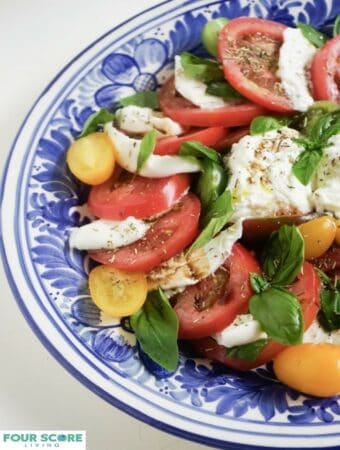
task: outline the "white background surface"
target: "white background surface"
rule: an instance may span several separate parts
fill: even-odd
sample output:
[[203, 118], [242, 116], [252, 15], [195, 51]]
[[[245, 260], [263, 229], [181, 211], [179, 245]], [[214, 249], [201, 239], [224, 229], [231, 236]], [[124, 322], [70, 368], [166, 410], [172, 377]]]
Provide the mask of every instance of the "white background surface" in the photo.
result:
[[[63, 369], [49, 354], [31, 331], [21, 315], [6, 281], [3, 269], [0, 264], [0, 353], [1, 359], [0, 382], [0, 429], [50, 429], [87, 430], [88, 450], [195, 450], [207, 448], [166, 434], [137, 421], [108, 404], [90, 392]], [[1, 173], [11, 144], [20, 125], [29, 109], [44, 87], [71, 58], [94, 40], [120, 22], [158, 2], [154, 0], [0, 0], [0, 52], [1, 58], [0, 81], [0, 167]]]

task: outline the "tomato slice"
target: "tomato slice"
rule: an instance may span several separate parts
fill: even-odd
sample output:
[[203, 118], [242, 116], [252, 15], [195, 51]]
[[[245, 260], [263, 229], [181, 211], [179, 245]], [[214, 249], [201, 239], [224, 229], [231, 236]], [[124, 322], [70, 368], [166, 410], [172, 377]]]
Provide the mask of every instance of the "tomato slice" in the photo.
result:
[[186, 135], [166, 137], [158, 140], [156, 146], [154, 150], [154, 154], [163, 155], [168, 155], [177, 154], [179, 150], [181, 145], [185, 142], [193, 140], [198, 141], [207, 146], [214, 148], [218, 143], [226, 138], [228, 134], [228, 129], [223, 127], [211, 127], [209, 128], [201, 129], [189, 132]]
[[340, 274], [340, 247], [333, 247], [320, 257], [313, 260], [313, 264], [318, 268], [331, 276], [336, 276], [334, 275]]
[[250, 123], [252, 119], [259, 115], [267, 114], [266, 110], [260, 106], [253, 103], [231, 103], [227, 106], [215, 109], [203, 109], [196, 106], [181, 96], [177, 95], [174, 84], [174, 78], [172, 77], [162, 87], [160, 93], [160, 102], [161, 108], [164, 114], [183, 125], [188, 125], [200, 127], [214, 127], [218, 126], [227, 127], [246, 125]]
[[281, 112], [293, 112], [293, 106], [283, 90], [280, 80], [276, 75], [278, 64], [280, 47], [283, 41], [283, 33], [286, 28], [284, 24], [262, 19], [241, 17], [230, 21], [224, 26], [219, 35], [219, 55], [223, 65], [225, 77], [236, 90], [252, 101], [268, 109]]
[[195, 239], [199, 232], [200, 201], [194, 194], [189, 193], [170, 211], [156, 221], [143, 238], [134, 243], [120, 248], [116, 250], [106, 250], [90, 251], [89, 254], [92, 259], [115, 268], [133, 272], [138, 271], [149, 271], [183, 250]]
[[188, 287], [176, 297], [176, 302], [174, 309], [179, 319], [179, 338], [184, 339], [196, 339], [211, 335], [223, 329], [233, 321], [236, 315], [246, 312], [248, 308], [249, 299], [253, 294], [249, 281], [249, 272], [260, 272], [259, 266], [253, 255], [240, 244], [235, 244], [232, 249], [232, 253], [227, 259], [222, 267], [217, 270], [214, 274], [206, 278], [196, 285]]
[[190, 183], [190, 178], [188, 174], [179, 174], [168, 177], [155, 179], [138, 176], [123, 172], [117, 181], [113, 178], [102, 184], [94, 187], [91, 189], [88, 200], [88, 206], [91, 213], [96, 216], [104, 219], [117, 220], [123, 220], [130, 216], [133, 216], [139, 219], [149, 218], [169, 210], [185, 193], [189, 189]]
[[238, 143], [240, 139], [249, 134], [249, 127], [243, 127], [239, 128], [231, 129], [226, 138], [220, 141], [214, 148], [219, 151], [223, 151], [229, 149], [233, 144]]
[[[272, 341], [267, 344], [261, 352], [255, 361], [246, 361], [240, 360], [226, 356], [226, 351], [225, 347], [220, 345], [212, 338], [207, 338], [191, 342], [193, 346], [202, 354], [208, 358], [218, 361], [230, 367], [240, 370], [248, 370], [257, 367], [270, 361], [281, 351], [287, 346]], [[310, 263], [305, 262], [301, 272], [294, 283], [290, 286], [289, 290], [297, 296], [301, 304], [303, 314], [305, 330], [308, 328], [316, 317], [319, 308], [320, 280], [313, 267]]]
[[338, 35], [327, 42], [325, 46], [320, 49], [316, 54], [312, 62], [311, 73], [314, 97], [318, 100], [329, 100], [340, 103], [340, 35]]

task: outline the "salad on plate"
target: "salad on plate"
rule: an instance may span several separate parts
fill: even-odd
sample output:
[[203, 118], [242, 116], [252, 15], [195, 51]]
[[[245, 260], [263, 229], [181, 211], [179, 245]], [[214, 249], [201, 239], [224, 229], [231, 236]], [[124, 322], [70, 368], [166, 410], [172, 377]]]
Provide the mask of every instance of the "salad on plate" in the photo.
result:
[[111, 317], [127, 319], [136, 336], [141, 360], [156, 377], [167, 377], [177, 369], [179, 354], [179, 341], [186, 341], [189, 351], [239, 370], [248, 370], [274, 360], [274, 372], [282, 382], [304, 393], [325, 397], [340, 394], [340, 19], [338, 15], [331, 38], [301, 22], [293, 29], [280, 23], [258, 18], [215, 19], [205, 25], [201, 36], [207, 54], [196, 55], [185, 52], [175, 57], [173, 76], [164, 83], [159, 92], [143, 91], [122, 99], [117, 111], [99, 110], [88, 119], [83, 130], [67, 151], [68, 167], [74, 176], [91, 187], [88, 198], [89, 223], [71, 231], [70, 246], [75, 251], [87, 251], [90, 258], [98, 264], [91, 270], [88, 281], [91, 297], [100, 310]]

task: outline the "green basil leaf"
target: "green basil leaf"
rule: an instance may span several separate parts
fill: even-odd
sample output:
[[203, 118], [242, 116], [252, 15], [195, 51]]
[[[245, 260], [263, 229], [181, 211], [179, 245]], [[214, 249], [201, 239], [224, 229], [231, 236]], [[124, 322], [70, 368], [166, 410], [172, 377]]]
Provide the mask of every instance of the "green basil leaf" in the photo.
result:
[[156, 110], [160, 108], [159, 101], [159, 93], [152, 91], [142, 91], [127, 97], [120, 99], [120, 104], [122, 107], [126, 106], [133, 105], [141, 107], [147, 107]]
[[206, 146], [200, 142], [192, 140], [193, 141], [188, 141], [181, 144], [179, 152], [179, 156], [189, 156], [194, 157], [200, 159], [205, 159], [207, 158], [216, 163], [221, 163], [221, 158], [220, 154], [216, 151]]
[[327, 287], [331, 286], [332, 282], [331, 278], [325, 273], [316, 267], [314, 267], [314, 269], [317, 273], [323, 286], [327, 286]]
[[321, 159], [322, 159], [323, 153], [321, 149], [316, 149], [312, 150], [306, 150], [301, 153], [295, 161], [292, 167], [292, 171], [295, 176], [303, 185], [307, 185], [311, 179], [315, 172], [319, 164]]
[[278, 286], [285, 286], [292, 283], [300, 272], [304, 261], [304, 239], [296, 226], [282, 225], [279, 230], [273, 232], [266, 243], [262, 257], [263, 257], [263, 269], [271, 284]]
[[333, 35], [334, 37], [340, 34], [340, 15], [337, 15], [336, 19], [334, 23], [333, 30]]
[[207, 94], [217, 96], [217, 97], [221, 97], [226, 100], [244, 100], [245, 98], [226, 81], [214, 81], [209, 83], [208, 83], [206, 91]]
[[289, 124], [291, 119], [283, 117], [282, 118], [278, 118], [270, 116], [258, 116], [252, 120], [250, 127], [250, 134], [253, 135], [263, 134], [269, 131], [279, 129]]
[[212, 203], [216, 201], [219, 196], [224, 192], [227, 185], [228, 178], [226, 172], [222, 166], [209, 159], [201, 161], [202, 171], [199, 176], [196, 184], [194, 190], [200, 199], [204, 210], [205, 209], [208, 208]]
[[334, 102], [324, 100], [322, 101], [317, 101], [309, 108], [307, 112], [298, 115], [298, 119], [295, 124], [297, 129], [298, 129], [305, 135], [310, 138], [314, 132], [315, 126], [319, 119], [326, 114], [340, 109], [339, 105]]
[[185, 52], [180, 55], [180, 57], [182, 66], [185, 74], [189, 77], [207, 83], [214, 81], [224, 81], [224, 75], [222, 70], [217, 62], [195, 56], [195, 55]]
[[149, 157], [152, 153], [156, 145], [157, 134], [155, 130], [153, 129], [146, 134], [145, 135], [142, 140], [140, 146], [140, 150], [138, 155], [137, 166], [137, 171], [139, 171], [143, 166]]
[[206, 23], [202, 31], [201, 38], [203, 44], [209, 53], [218, 58], [218, 39], [220, 31], [229, 20], [225, 18], [218, 18], [209, 21]]
[[285, 289], [273, 287], [270, 287], [262, 292], [251, 297], [249, 305], [250, 312], [253, 316], [260, 324], [262, 330], [266, 332], [269, 337], [275, 341], [287, 345], [293, 345], [302, 342], [304, 327], [302, 312], [300, 303], [294, 295]]
[[323, 47], [328, 40], [327, 36], [311, 26], [301, 22], [297, 22], [297, 26], [301, 31], [306, 39], [310, 41], [310, 43], [314, 45], [315, 47], [319, 48]]
[[250, 273], [250, 283], [255, 293], [259, 294], [269, 286], [269, 284], [263, 277], [256, 273]]
[[332, 332], [332, 331], [340, 329], [340, 292], [336, 290], [322, 289], [320, 296], [320, 310], [318, 314], [318, 320], [323, 329], [327, 332]]
[[231, 195], [229, 191], [225, 191], [215, 202], [207, 212], [203, 218], [202, 223], [204, 227], [200, 234], [191, 246], [189, 252], [194, 250], [203, 246], [219, 233], [228, 222], [230, 219], [234, 211], [232, 204]]
[[87, 136], [87, 135], [97, 131], [99, 125], [102, 125], [109, 122], [112, 122], [115, 116], [115, 115], [104, 108], [103, 108], [89, 116], [85, 123], [82, 131], [77, 138], [78, 139]]
[[131, 326], [142, 349], [152, 360], [167, 370], [172, 371], [176, 370], [179, 356], [177, 340], [178, 336], [178, 318], [163, 291], [159, 290], [149, 292], [146, 301], [141, 309], [130, 317]]
[[259, 340], [246, 344], [232, 347], [226, 349], [227, 356], [241, 360], [248, 361], [255, 361], [261, 352], [268, 342], [268, 339], [259, 339]]
[[316, 145], [321, 146], [325, 145], [330, 137], [339, 132], [340, 128], [340, 109], [338, 108], [334, 110], [320, 116], [311, 129], [310, 134], [310, 138], [312, 142], [316, 143]]
[[210, 221], [214, 219], [226, 219], [228, 215], [228, 221], [234, 212], [232, 204], [232, 197], [230, 191], [226, 190], [220, 195], [214, 203], [210, 205], [210, 207], [206, 209], [205, 213], [201, 220], [201, 224], [203, 227], [207, 226]]

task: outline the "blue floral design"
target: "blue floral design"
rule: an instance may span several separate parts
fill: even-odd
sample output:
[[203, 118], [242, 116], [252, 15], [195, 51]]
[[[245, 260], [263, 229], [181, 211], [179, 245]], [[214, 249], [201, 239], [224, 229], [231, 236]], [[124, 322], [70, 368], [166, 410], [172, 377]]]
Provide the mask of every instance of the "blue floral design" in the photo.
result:
[[127, 342], [122, 335], [118, 334], [113, 330], [106, 329], [101, 331], [100, 331], [94, 336], [93, 343], [93, 348], [96, 354], [107, 361], [112, 362], [118, 362], [120, 363], [129, 360], [133, 356], [135, 352], [135, 348], [131, 347]]
[[168, 59], [167, 50], [164, 44], [160, 41], [154, 38], [149, 38], [136, 45], [133, 57], [129, 55], [121, 53], [112, 53], [104, 59], [102, 66], [102, 73], [112, 82], [104, 86], [96, 92], [95, 99], [98, 106], [110, 109], [114, 109], [117, 105], [119, 99], [133, 94], [137, 91], [150, 90], [155, 90], [159, 85], [157, 79], [157, 74], [163, 67]]

